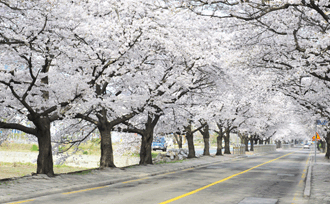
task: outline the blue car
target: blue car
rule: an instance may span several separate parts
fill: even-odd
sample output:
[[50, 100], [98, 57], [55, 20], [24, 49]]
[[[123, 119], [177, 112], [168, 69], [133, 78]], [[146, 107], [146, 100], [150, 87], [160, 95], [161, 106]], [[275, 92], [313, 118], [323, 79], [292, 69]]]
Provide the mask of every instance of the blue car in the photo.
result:
[[161, 151], [166, 152], [167, 146], [166, 141], [164, 137], [156, 137], [152, 143], [152, 150], [163, 150]]

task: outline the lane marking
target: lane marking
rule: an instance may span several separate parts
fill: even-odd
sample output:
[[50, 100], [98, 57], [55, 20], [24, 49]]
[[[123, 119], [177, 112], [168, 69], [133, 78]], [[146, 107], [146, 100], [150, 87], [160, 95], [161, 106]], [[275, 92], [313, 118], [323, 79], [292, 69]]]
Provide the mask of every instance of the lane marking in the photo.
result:
[[[302, 187], [303, 184], [306, 177], [306, 170], [310, 157], [311, 153], [310, 153], [307, 158], [306, 163], [305, 161], [305, 166], [302, 174], [301, 179], [298, 184], [298, 187]], [[295, 193], [293, 199], [293, 203], [291, 204], [295, 204], [295, 202], [297, 199], [296, 197], [300, 198], [303, 196], [300, 196], [301, 192], [300, 188], [299, 190], [298, 188]], [[296, 201], [298, 202], [301, 200]]]
[[16, 204], [28, 202], [34, 201], [34, 199], [29, 199], [31, 200], [25, 200], [11, 203], [8, 204]]
[[194, 167], [192, 168], [190, 168], [182, 170], [183, 171], [187, 171], [195, 169]]
[[177, 172], [167, 172], [169, 173], [160, 174], [159, 176], [171, 174], [175, 173]]
[[246, 170], [230, 176], [218, 181], [212, 183], [202, 187], [195, 190], [182, 195], [176, 197], [166, 201], [159, 203], [160, 204], [165, 204], [170, 203], [172, 202], [188, 196], [196, 193], [200, 191], [210, 187], [228, 180], [232, 178], [245, 173], [261, 166], [272, 162], [287, 156], [296, 152], [297, 151], [295, 151], [279, 157], [272, 160], [266, 162], [253, 167]]
[[125, 184], [128, 183], [139, 181], [147, 179], [151, 178], [150, 177], [146, 177], [144, 178], [133, 180], [123, 182], [121, 182]]
[[109, 186], [100, 186], [102, 187], [98, 187], [86, 189], [75, 191], [63, 193], [61, 193], [65, 195], [70, 194], [82, 192], [93, 190], [104, 188]]

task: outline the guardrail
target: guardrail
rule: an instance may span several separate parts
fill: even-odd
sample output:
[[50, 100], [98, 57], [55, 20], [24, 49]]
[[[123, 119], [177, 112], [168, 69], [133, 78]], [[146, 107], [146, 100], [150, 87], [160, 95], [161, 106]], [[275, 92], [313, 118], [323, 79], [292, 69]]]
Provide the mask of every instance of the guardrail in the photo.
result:
[[[254, 151], [252, 152], [257, 153], [262, 153], [267, 152], [276, 151], [276, 144], [267, 144], [265, 145], [254, 145]], [[239, 145], [234, 145], [233, 148], [233, 154], [238, 155], [246, 154], [245, 153], [245, 145], [243, 144], [237, 144]]]
[[233, 154], [238, 155], [246, 154], [245, 153], [245, 145], [243, 144], [237, 144], [239, 145], [234, 145], [233, 148]]
[[282, 144], [282, 149], [289, 149], [293, 146], [291, 144]]
[[264, 145], [254, 145], [254, 152], [256, 153], [260, 153], [267, 152], [276, 151], [276, 144], [268, 144]]

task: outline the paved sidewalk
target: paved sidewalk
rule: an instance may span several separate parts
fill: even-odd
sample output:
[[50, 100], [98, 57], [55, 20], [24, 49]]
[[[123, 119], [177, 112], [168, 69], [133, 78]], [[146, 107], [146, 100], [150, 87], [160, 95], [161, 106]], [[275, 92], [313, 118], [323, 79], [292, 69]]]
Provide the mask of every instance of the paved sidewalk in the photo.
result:
[[223, 162], [239, 158], [246, 157], [248, 156], [227, 155], [221, 156], [214, 157], [210, 156], [186, 160], [181, 163], [172, 163], [141, 166], [134, 166], [123, 168], [108, 168], [100, 170], [95, 169], [85, 174], [59, 174], [52, 178], [45, 175], [28, 176], [17, 178], [13, 178], [6, 181], [0, 179], [0, 203], [10, 202], [24, 200], [36, 197], [53, 194], [67, 192], [117, 183], [149, 176], [157, 175], [166, 173], [210, 164], [216, 162]]
[[316, 163], [314, 163], [314, 152], [312, 152], [312, 158], [313, 158], [311, 162], [312, 167], [311, 182], [311, 195], [309, 201], [310, 204], [330, 204], [330, 160], [326, 159], [325, 157], [325, 153], [321, 153], [317, 152], [316, 157]]

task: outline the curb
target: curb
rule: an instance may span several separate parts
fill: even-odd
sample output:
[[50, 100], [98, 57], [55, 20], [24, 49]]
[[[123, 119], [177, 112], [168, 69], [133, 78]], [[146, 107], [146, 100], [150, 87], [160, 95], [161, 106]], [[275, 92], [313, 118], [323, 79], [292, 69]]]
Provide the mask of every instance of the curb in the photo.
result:
[[230, 158], [225, 160], [219, 161], [213, 161], [195, 165], [191, 165], [183, 167], [174, 168], [170, 170], [159, 171], [154, 173], [146, 173], [145, 175], [141, 176], [137, 176], [127, 177], [122, 179], [118, 179], [99, 182], [73, 186], [60, 189], [58, 189], [48, 190], [36, 193], [30, 193], [29, 195], [17, 197], [10, 197], [6, 196], [6, 197], [2, 199], [0, 197], [0, 203], [4, 203], [18, 201], [30, 199], [43, 196], [56, 194], [69, 192], [73, 191], [84, 190], [82, 189], [93, 188], [103, 186], [110, 185], [127, 181], [139, 179], [141, 178], [155, 176], [168, 173], [175, 171], [178, 171], [195, 167], [201, 168], [201, 167], [210, 165], [210, 164], [214, 163], [230, 161], [235, 159], [246, 158], [247, 156], [243, 155], [245, 156], [238, 156]]
[[311, 163], [312, 157], [311, 155], [310, 157], [309, 164], [307, 168], [307, 176], [305, 186], [304, 193], [304, 197], [310, 197], [311, 193], [311, 181], [312, 167], [313, 167]]

